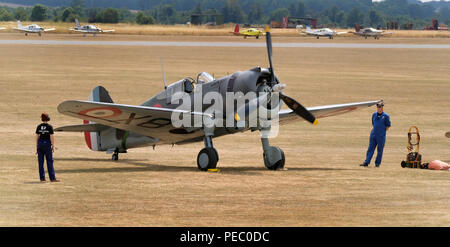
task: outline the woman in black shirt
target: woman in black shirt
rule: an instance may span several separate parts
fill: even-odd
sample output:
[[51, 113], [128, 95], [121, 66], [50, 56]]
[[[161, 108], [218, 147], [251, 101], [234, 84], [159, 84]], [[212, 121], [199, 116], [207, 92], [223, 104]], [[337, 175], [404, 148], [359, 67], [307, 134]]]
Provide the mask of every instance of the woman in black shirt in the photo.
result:
[[44, 156], [47, 161], [47, 167], [51, 183], [52, 182], [60, 182], [56, 179], [53, 164], [53, 159], [52, 154], [54, 150], [54, 146], [53, 127], [47, 123], [50, 119], [48, 113], [42, 113], [41, 116], [42, 123], [36, 127], [36, 146], [38, 158], [39, 168], [39, 174], [41, 182], [45, 182], [44, 160]]

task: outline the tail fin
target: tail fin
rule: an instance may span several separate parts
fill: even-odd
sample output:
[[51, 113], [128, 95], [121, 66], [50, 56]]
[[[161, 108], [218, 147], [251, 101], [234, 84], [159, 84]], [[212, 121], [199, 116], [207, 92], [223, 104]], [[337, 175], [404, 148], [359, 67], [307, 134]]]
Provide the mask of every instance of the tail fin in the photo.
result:
[[18, 24], [18, 28], [22, 28], [22, 24], [21, 24], [20, 20], [16, 23]]
[[[94, 88], [89, 97], [89, 101], [100, 102], [113, 103], [113, 101], [110, 96], [108, 92], [105, 88], [101, 86], [96, 86], [98, 87]], [[86, 143], [89, 148], [94, 151], [102, 151], [101, 144], [100, 132], [84, 132], [85, 138]], [[84, 120], [83, 124], [87, 124], [91, 123], [91, 122]]]
[[306, 25], [306, 29], [309, 30], [311, 30], [311, 27], [308, 25]]
[[356, 33], [357, 32], [361, 31], [360, 30], [360, 29], [359, 25], [355, 24], [354, 25]]
[[81, 27], [78, 19], [75, 19], [76, 24], [76, 28], [79, 29]]
[[234, 33], [239, 33], [240, 28], [239, 30], [239, 24], [236, 24], [234, 31]]

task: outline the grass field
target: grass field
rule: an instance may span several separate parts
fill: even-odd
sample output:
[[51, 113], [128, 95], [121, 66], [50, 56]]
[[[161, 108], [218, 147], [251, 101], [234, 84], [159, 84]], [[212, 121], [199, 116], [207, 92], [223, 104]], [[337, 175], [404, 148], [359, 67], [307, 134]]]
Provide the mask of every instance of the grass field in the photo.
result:
[[[163, 56], [168, 81], [176, 81], [186, 76], [195, 77], [198, 72], [206, 71], [218, 77], [259, 65], [267, 66], [266, 48], [137, 47], [91, 46], [0, 45], [0, 107], [3, 123], [0, 127], [0, 185], [0, 226], [450, 226], [449, 172], [400, 168], [400, 162], [405, 159], [408, 128], [417, 124], [422, 135], [421, 150], [424, 161], [439, 159], [450, 163], [450, 140], [443, 135], [450, 130], [449, 102], [450, 82], [448, 67], [450, 56], [448, 49], [336, 49], [274, 48], [274, 63], [277, 75], [288, 86], [285, 93], [307, 106], [384, 99], [386, 112], [391, 116], [392, 126], [388, 133], [382, 168], [359, 168], [365, 156], [371, 124], [370, 117], [375, 107], [344, 115], [322, 119], [317, 127], [301, 122], [283, 126], [278, 137], [270, 142], [285, 151], [287, 171], [269, 171], [264, 167], [259, 133], [244, 133], [213, 139], [219, 154], [218, 173], [199, 172], [196, 166], [196, 156], [204, 144], [198, 143], [181, 146], [157, 146], [154, 152], [151, 147], [130, 150], [116, 162], [110, 161], [111, 155], [89, 151], [81, 133], [56, 133], [55, 169], [60, 183], [39, 183], [33, 133], [41, 112], [49, 112], [53, 127], [80, 123], [80, 120], [59, 114], [55, 108], [60, 102], [70, 99], [86, 99], [95, 86], [104, 85], [116, 103], [139, 104], [163, 89], [159, 60]], [[177, 40], [195, 39], [190, 37], [153, 36], [154, 39]], [[13, 39], [16, 34], [3, 34], [0, 38]], [[428, 39], [428, 43], [443, 43], [442, 39]], [[274, 37], [274, 42], [285, 41], [290, 38]], [[209, 37], [208, 40], [222, 41], [221, 37]]]

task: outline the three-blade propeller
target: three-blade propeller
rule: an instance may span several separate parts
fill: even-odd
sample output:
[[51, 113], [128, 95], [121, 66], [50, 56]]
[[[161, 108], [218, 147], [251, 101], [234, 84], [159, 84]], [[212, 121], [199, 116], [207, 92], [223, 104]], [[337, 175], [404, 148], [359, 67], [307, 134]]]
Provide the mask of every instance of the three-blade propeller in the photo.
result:
[[[304, 107], [298, 102], [292, 98], [283, 94], [280, 89], [279, 93], [280, 97], [286, 105], [298, 115], [314, 125], [318, 125], [318, 122], [312, 113], [311, 113]], [[273, 89], [276, 84], [275, 77], [272, 60], [272, 43], [270, 31], [269, 27], [266, 27], [266, 42], [268, 54], [269, 64], [270, 67], [269, 70], [271, 74], [270, 76], [271, 80], [271, 88]]]

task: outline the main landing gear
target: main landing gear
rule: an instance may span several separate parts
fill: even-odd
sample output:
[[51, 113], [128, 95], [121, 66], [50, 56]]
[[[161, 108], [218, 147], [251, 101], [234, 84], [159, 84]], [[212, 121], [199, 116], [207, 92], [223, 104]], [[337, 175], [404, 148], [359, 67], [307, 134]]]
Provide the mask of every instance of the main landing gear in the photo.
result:
[[115, 161], [117, 161], [119, 158], [119, 151], [120, 150], [116, 149], [113, 154], [112, 156], [112, 160]]
[[204, 140], [205, 146], [199, 153], [197, 157], [197, 165], [199, 169], [203, 171], [207, 171], [208, 169], [212, 169], [216, 168], [219, 158], [217, 150], [213, 147], [212, 138], [212, 136], [205, 136]]
[[284, 168], [285, 162], [285, 156], [283, 150], [278, 147], [274, 146], [270, 146], [268, 138], [262, 137], [261, 140], [264, 152], [263, 154], [264, 162], [265, 165], [267, 169], [272, 170], [276, 170]]

